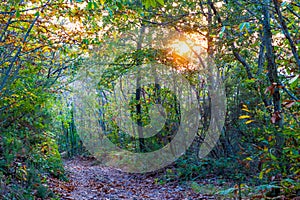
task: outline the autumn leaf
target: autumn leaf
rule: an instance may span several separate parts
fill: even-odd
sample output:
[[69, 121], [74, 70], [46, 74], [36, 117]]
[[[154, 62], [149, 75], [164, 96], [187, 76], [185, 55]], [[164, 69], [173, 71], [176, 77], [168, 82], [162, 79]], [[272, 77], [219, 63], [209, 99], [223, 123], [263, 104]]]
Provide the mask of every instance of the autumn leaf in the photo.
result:
[[273, 113], [271, 118], [271, 122], [274, 124], [281, 119], [280, 113], [281, 112], [277, 111]]
[[253, 159], [250, 157], [248, 157], [244, 160], [252, 161]]
[[243, 109], [247, 109], [248, 111], [248, 109], [247, 105], [244, 104], [242, 105]]
[[269, 143], [273, 138], [272, 136], [269, 136], [268, 139]]
[[247, 115], [243, 115], [238, 118], [241, 119], [251, 118], [252, 117]]
[[245, 122], [245, 124], [249, 124], [253, 122], [254, 121], [256, 120], [249, 120]]
[[250, 112], [251, 111], [245, 108], [241, 109], [246, 112]]
[[274, 91], [277, 85], [277, 83], [272, 83], [272, 85], [266, 88], [265, 92], [263, 93], [265, 94], [269, 92], [270, 92], [270, 95], [273, 95], [274, 93]]
[[285, 101], [285, 103], [284, 101], [282, 105], [286, 108], [291, 108], [295, 103], [295, 101]]

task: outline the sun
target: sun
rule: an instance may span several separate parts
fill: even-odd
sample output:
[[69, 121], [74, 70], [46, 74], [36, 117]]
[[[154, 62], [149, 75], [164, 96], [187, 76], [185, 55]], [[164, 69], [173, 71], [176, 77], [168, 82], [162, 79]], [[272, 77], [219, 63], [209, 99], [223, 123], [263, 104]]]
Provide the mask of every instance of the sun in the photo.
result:
[[182, 70], [190, 69], [191, 70], [198, 69], [199, 65], [199, 62], [203, 60], [200, 58], [204, 55], [206, 47], [205, 42], [199, 35], [194, 34], [190, 34], [185, 36], [181, 36], [180, 38], [176, 38], [170, 39], [168, 43], [168, 47], [170, 50], [168, 54], [171, 55], [170, 57], [172, 60], [177, 69]]
[[186, 53], [191, 53], [191, 50], [187, 43], [183, 41], [175, 40], [174, 43], [172, 43], [171, 47], [180, 55], [182, 56], [188, 54]]

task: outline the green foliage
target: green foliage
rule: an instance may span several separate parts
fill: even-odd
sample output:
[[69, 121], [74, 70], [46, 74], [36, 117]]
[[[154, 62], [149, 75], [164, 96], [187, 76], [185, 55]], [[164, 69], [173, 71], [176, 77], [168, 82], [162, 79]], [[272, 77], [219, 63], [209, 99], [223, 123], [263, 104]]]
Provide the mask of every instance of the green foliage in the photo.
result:
[[79, 136], [77, 132], [74, 117], [74, 109], [73, 104], [69, 103], [71, 102], [69, 98], [65, 98], [64, 96], [61, 96], [55, 100], [54, 104], [51, 108], [51, 114], [53, 117], [53, 128], [55, 131], [55, 138], [58, 144], [58, 148], [60, 153], [62, 153], [62, 156], [68, 158], [81, 154], [85, 153], [85, 150], [84, 150], [82, 141]]
[[[6, 199], [11, 199], [15, 198], [20, 199], [33, 199], [33, 196], [44, 198], [48, 197], [51, 193], [44, 184], [47, 176], [51, 175], [60, 178], [64, 178], [64, 171], [57, 145], [55, 143], [53, 136], [50, 132], [45, 132], [45, 125], [37, 126], [41, 123], [45, 124], [45, 116], [39, 116], [39, 113], [38, 116], [32, 115], [26, 119], [18, 120], [18, 122], [24, 126], [15, 126], [13, 125], [6, 129], [1, 131], [0, 143], [1, 149], [0, 154], [1, 160], [0, 164], [1, 178], [1, 186], [6, 189], [1, 192], [1, 195]], [[40, 123], [32, 122], [33, 118]]]
[[[43, 185], [47, 174], [63, 178], [63, 170], [59, 151], [71, 156], [82, 152], [82, 145], [75, 126], [72, 102], [64, 96], [56, 99], [58, 91], [68, 90], [67, 85], [81, 65], [80, 56], [84, 54], [88, 61], [92, 56], [105, 60], [117, 62], [102, 66], [103, 75], [99, 82], [99, 94], [110, 95], [99, 109], [106, 112], [99, 118], [111, 141], [123, 148], [132, 151], [139, 152], [138, 140], [121, 131], [114, 119], [118, 105], [113, 104], [113, 82], [129, 70], [138, 70], [141, 63], [160, 62], [176, 69], [179, 64], [172, 61], [163, 62], [167, 50], [144, 49], [138, 50], [126, 49], [122, 52], [116, 52], [115, 43], [106, 44], [104, 40], [115, 41], [120, 39], [123, 32], [138, 26], [154, 26], [175, 29], [180, 33], [194, 34], [202, 40], [208, 53], [212, 55], [226, 85], [227, 107], [226, 123], [219, 142], [207, 158], [199, 160], [189, 155], [185, 155], [176, 162], [177, 168], [165, 172], [164, 182], [177, 179], [192, 180], [212, 174], [239, 181], [252, 177], [255, 183], [254, 191], [258, 193], [280, 188], [284, 193], [296, 195], [299, 190], [300, 169], [299, 86], [299, 52], [300, 44], [299, 17], [300, 13], [299, 1], [283, 1], [280, 6], [277, 1], [266, 1], [262, 4], [245, 1], [210, 1], [144, 0], [138, 1], [114, 0], [87, 1], [71, 0], [72, 6], [64, 2], [32, 1], [25, 3], [18, 1], [1, 1], [0, 6], [0, 176], [1, 195], [8, 199], [32, 199], [38, 197], [43, 199], [51, 195]], [[179, 122], [177, 101], [167, 89], [160, 89], [160, 97], [166, 99], [163, 105], [167, 112], [169, 120], [160, 135], [146, 140], [146, 146], [152, 150], [160, 149], [172, 136]], [[136, 121], [140, 118], [144, 127], [151, 122], [148, 110], [155, 104], [156, 96], [145, 96], [138, 101], [131, 95], [129, 112], [132, 120]], [[182, 74], [194, 85], [199, 85], [198, 78], [191, 70]], [[76, 22], [81, 26], [80, 31], [68, 29], [63, 21]], [[225, 188], [220, 194], [234, 196], [237, 187]], [[201, 122], [205, 125], [209, 124], [209, 112], [202, 112], [206, 119]], [[147, 86], [142, 89], [150, 93], [155, 90], [154, 86]], [[141, 113], [136, 112], [137, 105], [142, 105]], [[65, 20], [57, 22], [51, 16]], [[93, 51], [99, 47], [100, 51], [91, 53], [89, 49]], [[198, 94], [206, 96], [205, 89]], [[270, 37], [274, 43], [266, 44]], [[111, 55], [120, 55], [117, 59]], [[60, 143], [57, 147], [55, 139]]]
[[[154, 84], [152, 85], [145, 86], [141, 88], [146, 93], [139, 102], [136, 101], [134, 95], [129, 96], [128, 99], [130, 99], [129, 105], [129, 109], [127, 112], [131, 114], [131, 120], [136, 122], [139, 116], [136, 112], [136, 105], [140, 103], [142, 112], [141, 119], [142, 126], [147, 126], [151, 120], [149, 111], [155, 104], [158, 98], [162, 99], [163, 101], [161, 104], [165, 110], [166, 114], [166, 121], [164, 125], [160, 131], [154, 136], [145, 139], [145, 146], [148, 151], [154, 151], [163, 147], [167, 141], [171, 140], [174, 135], [179, 120], [178, 117], [179, 108], [175, 106], [177, 100], [172, 92], [166, 89], [160, 89], [160, 96], [150, 95], [154, 94], [155, 86]], [[110, 140], [118, 146], [125, 149], [136, 152], [141, 151], [137, 147], [138, 139], [131, 136], [121, 130], [120, 129], [116, 121], [110, 119], [117, 116], [118, 112], [118, 106], [114, 103], [114, 97], [109, 97], [105, 100], [108, 102], [105, 106], [106, 113], [105, 114], [103, 123], [106, 123], [105, 133]]]

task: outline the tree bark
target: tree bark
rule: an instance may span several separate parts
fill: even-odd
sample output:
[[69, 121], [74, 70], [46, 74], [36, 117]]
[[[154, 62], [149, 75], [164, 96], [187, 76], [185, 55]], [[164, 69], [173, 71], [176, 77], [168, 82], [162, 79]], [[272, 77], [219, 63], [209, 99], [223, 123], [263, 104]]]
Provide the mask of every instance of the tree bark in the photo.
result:
[[[145, 144], [145, 140], [143, 136], [142, 117], [142, 106], [140, 101], [141, 99], [141, 72], [140, 68], [141, 58], [138, 57], [136, 60], [136, 63], [138, 67], [138, 72], [136, 80], [136, 99], [135, 99], [137, 103], [136, 107], [137, 119], [137, 123], [138, 127], [137, 128], [139, 140], [139, 147], [141, 152], [144, 152], [146, 149]], [[139, 37], [137, 44], [137, 51], [140, 51], [142, 48], [143, 36], [145, 31], [145, 27], [143, 24], [140, 30]]]

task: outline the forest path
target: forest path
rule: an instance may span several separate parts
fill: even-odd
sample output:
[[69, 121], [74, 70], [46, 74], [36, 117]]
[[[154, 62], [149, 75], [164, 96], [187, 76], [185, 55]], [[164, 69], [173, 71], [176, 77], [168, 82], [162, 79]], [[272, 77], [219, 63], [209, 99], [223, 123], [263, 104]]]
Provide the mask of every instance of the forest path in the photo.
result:
[[183, 186], [178, 183], [166, 184], [162, 184], [156, 183], [154, 175], [130, 174], [105, 166], [96, 165], [96, 161], [92, 159], [78, 157], [71, 160], [67, 160], [64, 162], [65, 168], [69, 181], [67, 182], [63, 182], [53, 178], [48, 179], [49, 185], [55, 193], [61, 196], [61, 199], [71, 200], [116, 199], [130, 199], [134, 200], [147, 199], [153, 199], [157, 200], [164, 199], [172, 200], [197, 199], [215, 199], [212, 197], [204, 196], [195, 192], [191, 189]]

